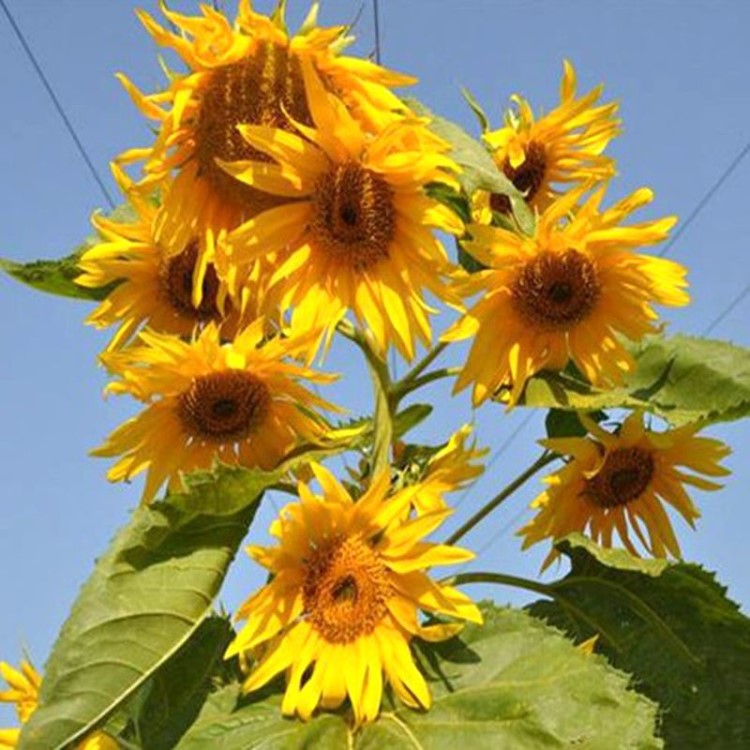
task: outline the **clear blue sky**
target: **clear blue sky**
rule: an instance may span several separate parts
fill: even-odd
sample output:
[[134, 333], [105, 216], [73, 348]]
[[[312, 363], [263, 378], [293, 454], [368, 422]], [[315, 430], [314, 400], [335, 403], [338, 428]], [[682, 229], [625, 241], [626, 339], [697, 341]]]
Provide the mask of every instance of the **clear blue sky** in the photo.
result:
[[[748, 96], [750, 5], [742, 0], [666, 0], [525, 2], [498, 0], [381, 0], [383, 62], [421, 78], [414, 93], [436, 111], [473, 129], [473, 120], [459, 94], [459, 85], [469, 86], [496, 124], [511, 92], [523, 93], [539, 108], [555, 106], [563, 57], [575, 62], [584, 88], [605, 81], [607, 96], [620, 99], [626, 132], [611, 147], [622, 174], [613, 186], [614, 198], [643, 184], [654, 188], [658, 201], [643, 215], [688, 214], [750, 138], [750, 100]], [[0, 516], [0, 659], [15, 661], [24, 645], [41, 666], [81, 583], [139, 497], [139, 488], [106, 483], [107, 462], [86, 454], [135, 408], [126, 399], [101, 399], [105, 379], [95, 360], [107, 337], [83, 326], [88, 304], [41, 295], [0, 278], [0, 382], [2, 509]], [[4, 17], [0, 16], [0, 255], [18, 260], [64, 256], [89, 232], [88, 214], [105, 203]], [[90, 0], [7, 0], [96, 166], [114, 193], [107, 162], [119, 151], [148, 141], [147, 127], [113, 77], [121, 69], [147, 91], [163, 81], [152, 44], [133, 15], [133, 2]], [[689, 266], [694, 305], [669, 316], [670, 330], [699, 334], [748, 282], [750, 165], [748, 157], [673, 249], [672, 256]], [[710, 430], [735, 448], [728, 464], [734, 472], [724, 492], [694, 495], [704, 514], [696, 534], [677, 522], [685, 556], [716, 570], [735, 600], [750, 608], [747, 531], [750, 526], [750, 425], [738, 423]], [[531, 485], [465, 541], [477, 550], [497, 535], [476, 566], [534, 577], [544, 551], [521, 554], [513, 532], [527, 517], [522, 510], [539, 488]], [[446, 388], [434, 387], [441, 409], [419, 432], [430, 442], [441, 442], [462, 423], [474, 418], [482, 444], [500, 447], [526, 417], [523, 409], [508, 415], [491, 404], [473, 414], [465, 397], [449, 401]], [[459, 508], [452, 527], [517, 473], [535, 455], [534, 440], [543, 436], [540, 416], [518, 434]], [[337, 345], [327, 365], [348, 375], [330, 394], [348, 406], [369, 405], [369, 383], [350, 367], [349, 349]], [[230, 575], [222, 599], [231, 609], [264, 579], [261, 573], [242, 555]], [[748, 345], [749, 298], [713, 330], [713, 335]], [[323, 1], [323, 21], [348, 22], [356, 16], [361, 0]], [[372, 11], [367, 0], [357, 27], [357, 53], [373, 51]], [[266, 502], [252, 534], [263, 536], [274, 509]], [[498, 601], [525, 601], [512, 590], [495, 590]], [[291, 0], [291, 15], [297, 20], [308, 3]], [[180, 9], [196, 8], [193, 2], [174, 3]], [[268, 9], [271, 2], [258, 0], [257, 8]], [[0, 711], [0, 726], [11, 716]], [[154, 11], [155, 0], [142, 3]]]

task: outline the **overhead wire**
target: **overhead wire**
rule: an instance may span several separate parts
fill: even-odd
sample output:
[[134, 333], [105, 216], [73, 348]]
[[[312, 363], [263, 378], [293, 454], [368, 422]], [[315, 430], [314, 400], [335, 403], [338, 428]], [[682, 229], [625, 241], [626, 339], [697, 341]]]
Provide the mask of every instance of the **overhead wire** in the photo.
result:
[[0, 5], [9, 23], [42, 84], [47, 92], [76, 147], [107, 202], [111, 208], [115, 208], [115, 203], [104, 182], [95, 167], [92, 160], [77, 133], [61, 102], [51, 84], [40, 63], [34, 54], [28, 42], [5, 1], [0, 0]]

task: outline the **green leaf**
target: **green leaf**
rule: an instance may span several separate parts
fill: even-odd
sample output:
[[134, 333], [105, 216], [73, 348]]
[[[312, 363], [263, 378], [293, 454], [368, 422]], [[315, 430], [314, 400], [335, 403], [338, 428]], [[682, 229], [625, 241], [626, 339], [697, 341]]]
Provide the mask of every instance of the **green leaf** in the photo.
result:
[[394, 438], [401, 438], [411, 430], [429, 417], [433, 410], [433, 405], [422, 403], [416, 403], [410, 405], [395, 415], [393, 422], [393, 428]]
[[575, 532], [559, 540], [557, 546], [563, 551], [575, 549], [581, 549], [594, 558], [604, 566], [624, 570], [634, 571], [655, 577], [660, 575], [670, 566], [670, 562], [662, 558], [643, 558], [634, 556], [624, 549], [618, 548], [603, 548], [579, 532]]
[[188, 492], [172, 495], [166, 500], [136, 509], [129, 524], [122, 528], [83, 587], [47, 663], [38, 708], [22, 731], [19, 750], [56, 750], [81, 737], [102, 722], [147, 681], [191, 638], [208, 614], [230, 564], [254, 516], [262, 490], [278, 478], [278, 473], [219, 468], [210, 482], [205, 474], [194, 479]]
[[637, 367], [619, 387], [601, 391], [567, 371], [556, 373], [545, 371], [531, 379], [527, 384], [522, 402], [526, 406], [585, 411], [613, 408], [641, 408], [663, 417], [675, 425], [696, 421], [714, 422], [735, 420], [750, 415], [750, 350], [727, 342], [696, 337], [679, 335], [672, 337], [651, 337], [629, 347], [635, 358]]
[[417, 115], [430, 118], [429, 129], [452, 145], [451, 158], [462, 168], [458, 179], [469, 198], [479, 189], [507, 196], [510, 200], [514, 215], [522, 231], [528, 235], [533, 234], [535, 227], [534, 215], [521, 194], [506, 175], [498, 168], [484, 145], [472, 137], [458, 125], [446, 119], [436, 115], [423, 104], [415, 99], [409, 98], [405, 102]]
[[472, 93], [466, 87], [461, 87], [461, 93], [467, 103], [476, 117], [483, 132], [489, 131], [490, 127], [489, 121], [484, 110]]
[[[0, 258], [0, 269], [16, 280], [43, 292], [76, 299], [99, 301], [106, 297], [117, 284], [112, 284], [99, 288], [90, 288], [77, 285], [74, 281], [81, 273], [77, 265], [80, 258], [86, 250], [101, 241], [97, 234], [93, 234], [86, 238], [71, 254], [56, 260], [39, 260], [26, 263], [22, 263]], [[112, 220], [125, 223], [135, 220], [135, 215], [132, 208], [126, 204], [122, 204], [113, 210], [107, 217]]]
[[215, 681], [229, 682], [236, 677], [234, 663], [225, 661], [222, 656], [235, 634], [226, 618], [215, 616], [205, 620], [186, 645], [166, 663], [142, 689], [136, 699], [135, 716], [133, 723], [125, 734], [125, 738], [149, 750], [170, 750], [195, 720], [209, 695], [215, 688]]
[[[588, 430], [582, 423], [578, 412], [552, 408], [549, 411], [545, 420], [546, 433], [549, 438], [570, 437], [582, 437], [588, 434]], [[603, 411], [589, 412], [587, 416], [597, 422], [599, 422], [607, 416]]]
[[550, 587], [575, 605], [571, 608], [560, 601], [538, 602], [530, 607], [532, 612], [582, 640], [599, 633], [607, 636], [599, 639], [597, 648], [617, 667], [633, 674], [639, 690], [659, 703], [664, 711], [661, 730], [668, 747], [677, 750], [704, 750], [709, 747], [724, 750], [744, 750], [750, 746], [750, 713], [746, 709], [750, 704], [750, 620], [739, 612], [737, 605], [725, 596], [726, 590], [715, 581], [713, 575], [692, 564], [669, 565], [658, 577], [606, 567], [583, 547], [563, 543], [562, 550], [572, 559], [572, 570], [568, 576]]
[[514, 750], [543, 750], [560, 747], [578, 747], [590, 750], [647, 750], [663, 746], [654, 736], [656, 706], [628, 687], [628, 677], [610, 667], [601, 657], [586, 655], [555, 631], [522, 612], [484, 605], [485, 626], [468, 626], [460, 637], [438, 645], [419, 644], [417, 654], [430, 682], [434, 706], [427, 712], [415, 711], [387, 700], [378, 720], [354, 733], [347, 715], [323, 713], [307, 724], [281, 717], [279, 694], [240, 699], [238, 688], [228, 687], [211, 697], [200, 717], [178, 745], [177, 750], [202, 750], [211, 746], [225, 750], [293, 750], [319, 747], [328, 750], [416, 750], [451, 750], [470, 741], [472, 750], [507, 748]]

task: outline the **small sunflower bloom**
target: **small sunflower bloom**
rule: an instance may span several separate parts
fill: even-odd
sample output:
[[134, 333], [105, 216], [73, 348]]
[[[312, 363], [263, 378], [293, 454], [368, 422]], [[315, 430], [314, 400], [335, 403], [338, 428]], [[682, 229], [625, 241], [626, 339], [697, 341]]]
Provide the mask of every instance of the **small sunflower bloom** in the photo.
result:
[[369, 329], [381, 354], [393, 343], [405, 358], [413, 359], [417, 339], [429, 346], [432, 332], [427, 314], [434, 312], [422, 298], [425, 289], [446, 302], [458, 301], [449, 280], [457, 272], [430, 228], [461, 235], [464, 225], [448, 208], [424, 194], [427, 183], [453, 183], [457, 167], [447, 155], [449, 146], [429, 132], [423, 119], [402, 118], [375, 135], [366, 133], [337, 97], [328, 94], [311, 64], [302, 65], [314, 128], [296, 122], [296, 134], [264, 126], [240, 126], [242, 136], [276, 163], [257, 161], [220, 162], [223, 167], [239, 181], [294, 201], [260, 214], [230, 233], [226, 247], [233, 253], [227, 262], [242, 265], [275, 252], [277, 267], [269, 282], [271, 290], [276, 289], [282, 309], [294, 308], [294, 320], [329, 337], [348, 309]]
[[451, 513], [444, 508], [414, 519], [407, 516], [416, 489], [407, 487], [391, 496], [387, 471], [377, 476], [362, 497], [354, 502], [344, 487], [323, 466], [312, 465], [324, 495], [316, 496], [304, 482], [299, 484], [299, 501], [288, 505], [271, 527], [271, 534], [279, 540], [276, 547], [249, 546], [248, 553], [272, 574], [272, 581], [249, 598], [235, 616], [246, 621], [225, 656], [250, 653], [259, 657], [243, 686], [246, 692], [257, 690], [282, 671], [286, 673], [286, 689], [282, 704], [282, 713], [308, 720], [317, 707], [334, 711], [349, 697], [356, 724], [374, 720], [378, 716], [385, 678], [397, 696], [409, 707], [427, 709], [431, 702], [429, 689], [411, 654], [409, 643], [415, 636], [434, 642], [449, 638], [461, 629], [460, 621], [423, 625], [418, 618], [421, 611], [481, 624], [481, 613], [466, 595], [449, 586], [432, 581], [425, 570], [434, 565], [450, 565], [471, 559], [473, 554], [463, 549], [421, 541]]
[[184, 491], [183, 474], [199, 469], [210, 469], [216, 461], [231, 465], [271, 470], [300, 442], [324, 442], [326, 426], [310, 409], [337, 410], [333, 405], [315, 395], [297, 381], [328, 383], [335, 378], [284, 359], [305, 356], [310, 345], [310, 336], [277, 337], [265, 341], [265, 324], [261, 318], [244, 329], [231, 343], [223, 343], [218, 328], [211, 323], [192, 341], [144, 330], [139, 337], [141, 342], [121, 351], [102, 355], [103, 363], [117, 379], [106, 388], [109, 393], [128, 394], [147, 405], [145, 410], [116, 429], [92, 455], [108, 457], [122, 456], [108, 472], [109, 481], [123, 481], [147, 471], [142, 501], [149, 502], [166, 480], [170, 491]]
[[[553, 186], [565, 184], [572, 187], [592, 181], [599, 182], [607, 180], [616, 174], [614, 159], [603, 154], [607, 145], [620, 132], [621, 121], [616, 118], [618, 103], [598, 104], [604, 89], [600, 85], [584, 96], [578, 96], [575, 70], [570, 62], [566, 60], [560, 90], [560, 104], [547, 114], [536, 119], [527, 100], [517, 95], [511, 97], [518, 110], [507, 112], [505, 126], [494, 131], [486, 130], [482, 137], [490, 150], [496, 164], [524, 196], [530, 207], [541, 213], [560, 196], [560, 191]], [[489, 209], [506, 214], [511, 211], [507, 196], [479, 193], [476, 205], [485, 219], [490, 217]]]
[[318, 28], [316, 5], [298, 33], [290, 36], [283, 18], [283, 2], [271, 17], [254, 12], [249, 0], [241, 0], [234, 23], [207, 4], [201, 4], [201, 15], [189, 16], [171, 11], [162, 3], [162, 13], [176, 31], [172, 32], [143, 10], [137, 14], [156, 43], [175, 52], [188, 67], [185, 74], [171, 72], [167, 89], [150, 95], [142, 93], [123, 74], [119, 78], [143, 115], [157, 122], [158, 134], [152, 146], [128, 151], [119, 158], [122, 163], [143, 161], [145, 177], [141, 184], [146, 190], [176, 171], [174, 184], [166, 197], [160, 216], [160, 235], [167, 243], [185, 247], [192, 232], [227, 230], [286, 200], [231, 179], [217, 164], [217, 160], [265, 159], [240, 136], [237, 126], [248, 123], [289, 129], [287, 114], [308, 125], [311, 121], [301, 69], [302, 60], [311, 61], [330, 89], [341, 93], [354, 114], [370, 127], [389, 121], [403, 106], [390, 87], [414, 84], [414, 79], [385, 69], [373, 63], [339, 54], [351, 41], [347, 27]]
[[[644, 425], [642, 412], [633, 412], [616, 432], [611, 433], [589, 419], [582, 418], [591, 435], [581, 438], [557, 438], [540, 441], [546, 448], [567, 457], [566, 466], [544, 479], [548, 488], [535, 499], [531, 507], [537, 509], [537, 515], [517, 533], [524, 537], [524, 549], [547, 538], [554, 541], [574, 532], [582, 532], [605, 547], [611, 547], [615, 532], [629, 553], [640, 557], [641, 552], [631, 538], [632, 532], [645, 552], [654, 557], [681, 557], [680, 547], [664, 505], [670, 506], [692, 527], [701, 514], [685, 491], [685, 484], [703, 490], [716, 490], [723, 486], [705, 477], [722, 477], [730, 472], [719, 463], [731, 450], [719, 440], [698, 436], [699, 425], [691, 424], [661, 432], [652, 431]], [[553, 549], [544, 564], [545, 568], [559, 554]]]
[[141, 327], [146, 326], [156, 332], [186, 336], [210, 322], [220, 323], [227, 334], [237, 330], [241, 318], [240, 308], [253, 309], [247, 302], [248, 295], [254, 299], [260, 296], [260, 284], [251, 287], [249, 280], [237, 296], [245, 299], [243, 304], [229, 295], [227, 285], [220, 281], [211, 260], [215, 254], [216, 239], [211, 232], [204, 236], [194, 236], [178, 253], [168, 249], [157, 239], [156, 220], [159, 208], [153, 199], [140, 196], [133, 188], [133, 183], [118, 166], [114, 164], [113, 172], [134, 214], [132, 222], [116, 221], [97, 215], [91, 218], [101, 240], [84, 252], [77, 264], [82, 273], [76, 277], [76, 284], [90, 288], [114, 287], [87, 319], [88, 323], [98, 329], [118, 327], [106, 350], [118, 349], [130, 341]]
[[[0, 702], [14, 703], [20, 724], [25, 724], [37, 708], [39, 700], [39, 692], [42, 679], [40, 675], [29, 661], [23, 660], [18, 670], [5, 662], [0, 662], [0, 674], [10, 689], [0, 692]], [[116, 750], [119, 746], [113, 738], [99, 730], [75, 746], [75, 750]], [[13, 750], [17, 747], [21, 729], [17, 728], [0, 729], [0, 750]]]
[[428, 462], [413, 501], [413, 506], [418, 514], [428, 513], [443, 510], [448, 507], [444, 495], [464, 488], [476, 480], [484, 471], [484, 466], [480, 462], [487, 454], [489, 449], [476, 448], [476, 441], [470, 441], [472, 429], [468, 424], [463, 426], [452, 435], [446, 445], [433, 455]]
[[618, 384], [636, 365], [619, 337], [636, 341], [660, 330], [653, 305], [682, 306], [689, 302], [685, 268], [672, 260], [636, 253], [637, 248], [665, 241], [676, 220], [676, 216], [621, 227], [622, 222], [636, 209], [651, 202], [654, 194], [643, 187], [604, 211], [599, 210], [606, 188], [597, 189], [577, 211], [573, 211], [587, 190], [586, 186], [568, 192], [540, 216], [534, 236], [521, 236], [502, 228], [472, 224], [467, 229], [472, 238], [464, 243], [465, 249], [488, 269], [471, 275], [462, 285], [465, 295], [481, 294], [481, 298], [442, 338], [449, 341], [475, 337], [467, 361], [454, 387], [457, 392], [473, 383], [473, 402], [476, 406], [505, 388], [511, 405], [520, 397], [527, 379], [543, 369], [560, 370], [572, 359], [593, 385]]

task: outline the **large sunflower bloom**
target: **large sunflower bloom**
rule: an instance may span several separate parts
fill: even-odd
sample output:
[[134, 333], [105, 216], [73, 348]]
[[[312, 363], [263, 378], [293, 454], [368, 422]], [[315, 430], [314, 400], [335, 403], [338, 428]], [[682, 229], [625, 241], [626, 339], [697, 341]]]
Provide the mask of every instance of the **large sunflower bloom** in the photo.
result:
[[[548, 538], [554, 541], [573, 532], [583, 532], [606, 547], [611, 547], [615, 531], [629, 552], [640, 555], [629, 535], [632, 530], [646, 552], [656, 557], [681, 557], [680, 548], [663, 503], [669, 504], [693, 527], [700, 513], [686, 493], [683, 485], [691, 485], [702, 490], [716, 490], [722, 486], [701, 476], [724, 476], [730, 472], [718, 464], [731, 451], [720, 441], [696, 435], [700, 425], [691, 424], [659, 433], [644, 427], [642, 413], [634, 411], [613, 434], [588, 419], [583, 419], [591, 435], [583, 438], [557, 438], [540, 441], [545, 447], [570, 458], [564, 468], [545, 479], [548, 488], [531, 504], [539, 513], [518, 533], [524, 537], [524, 548]], [[558, 555], [554, 548], [545, 562], [545, 567]]]
[[[505, 126], [493, 131], [485, 131], [482, 137], [490, 149], [497, 165], [525, 196], [528, 204], [540, 213], [560, 195], [553, 185], [567, 184], [573, 186], [594, 180], [603, 181], [615, 175], [614, 160], [602, 154], [608, 143], [620, 132], [620, 120], [615, 117], [619, 104], [597, 105], [603, 90], [601, 85], [579, 98], [576, 93], [576, 76], [572, 65], [566, 59], [560, 90], [560, 105], [547, 114], [536, 120], [529, 102], [516, 94], [512, 98], [518, 111], [507, 111]], [[511, 210], [508, 200], [504, 195], [480, 196], [478, 202], [502, 213], [507, 213]]]
[[351, 40], [345, 27], [321, 28], [316, 25], [316, 6], [298, 34], [289, 37], [280, 8], [271, 18], [253, 12], [250, 0], [241, 0], [234, 25], [207, 4], [201, 6], [202, 16], [185, 16], [162, 7], [163, 13], [176, 30], [173, 34], [142, 10], [137, 14], [157, 44], [174, 50], [188, 67], [188, 74], [171, 74], [167, 90], [146, 96], [123, 76], [119, 77], [141, 112], [159, 123], [158, 137], [152, 147], [131, 150], [120, 157], [122, 162], [145, 160], [146, 178], [142, 184], [145, 188], [177, 170], [175, 182], [165, 199], [160, 230], [170, 243], [185, 247], [194, 229], [230, 229], [261, 211], [284, 201], [231, 179], [216, 163], [216, 158], [229, 161], [266, 158], [241, 138], [236, 126], [248, 123], [289, 129], [287, 114], [310, 125], [310, 119], [300, 67], [303, 60], [311, 60], [330, 89], [339, 92], [356, 115], [370, 128], [393, 118], [393, 110], [405, 108], [388, 87], [412, 84], [413, 79], [386, 70], [368, 61], [339, 55]]
[[658, 329], [653, 303], [674, 306], [687, 304], [685, 269], [676, 262], [633, 252], [638, 247], [662, 242], [677, 219], [672, 217], [621, 227], [621, 222], [635, 210], [653, 199], [652, 191], [642, 188], [605, 211], [598, 210], [606, 188], [599, 188], [576, 213], [571, 212], [586, 191], [585, 187], [570, 191], [540, 216], [534, 237], [525, 237], [501, 228], [475, 224], [467, 228], [473, 239], [464, 248], [488, 268], [469, 277], [463, 288], [467, 295], [482, 293], [482, 298], [443, 336], [447, 341], [476, 336], [468, 358], [456, 384], [457, 392], [473, 382], [473, 402], [478, 405], [502, 387], [510, 389], [510, 403], [517, 401], [528, 378], [543, 369], [561, 369], [572, 359], [593, 384], [617, 383], [635, 364], [619, 339], [618, 334], [635, 341]]
[[277, 337], [263, 343], [265, 331], [262, 318], [245, 328], [231, 343], [223, 344], [217, 327], [210, 323], [192, 343], [177, 337], [142, 331], [139, 344], [101, 356], [105, 365], [118, 378], [106, 390], [117, 394], [127, 393], [148, 405], [144, 411], [119, 427], [93, 455], [109, 457], [123, 455], [107, 474], [110, 481], [127, 480], [147, 469], [143, 500], [148, 503], [166, 480], [171, 491], [184, 489], [182, 474], [199, 469], [210, 469], [214, 462], [271, 470], [301, 441], [324, 441], [325, 425], [307, 408], [335, 409], [298, 383], [299, 378], [321, 384], [336, 378], [282, 359], [304, 356], [310, 345], [310, 336]]
[[244, 264], [275, 251], [278, 265], [269, 283], [278, 290], [282, 308], [293, 306], [300, 325], [331, 333], [349, 308], [370, 330], [381, 353], [393, 342], [406, 359], [413, 358], [416, 338], [429, 345], [431, 338], [429, 310], [421, 294], [425, 288], [448, 302], [455, 296], [444, 278], [455, 271], [429, 227], [460, 234], [464, 226], [449, 209], [424, 194], [426, 183], [451, 182], [455, 164], [444, 154], [450, 147], [427, 130], [423, 120], [401, 118], [374, 136], [366, 133], [338, 98], [327, 93], [311, 65], [302, 64], [314, 129], [295, 122], [298, 134], [262, 126], [239, 127], [244, 139], [276, 160], [276, 165], [258, 161], [221, 163], [238, 180], [295, 202], [262, 213], [231, 232], [226, 246], [234, 252], [227, 263]]
[[282, 706], [283, 714], [309, 719], [318, 705], [325, 709], [337, 709], [349, 696], [357, 724], [377, 718], [383, 689], [383, 672], [396, 695], [408, 706], [428, 709], [431, 701], [428, 686], [412, 658], [408, 643], [415, 636], [434, 642], [448, 638], [460, 630], [460, 623], [425, 625], [419, 623], [419, 610], [480, 623], [482, 614], [466, 595], [451, 587], [434, 582], [425, 572], [430, 566], [455, 564], [474, 557], [467, 550], [421, 541], [439, 526], [451, 511], [444, 509], [411, 520], [406, 516], [415, 488], [408, 488], [388, 497], [389, 483], [387, 472], [378, 476], [357, 503], [327, 470], [315, 464], [313, 468], [324, 495], [316, 497], [304, 483], [299, 484], [300, 501], [287, 505], [270, 529], [279, 542], [277, 547], [250, 546], [248, 553], [273, 574], [272, 581], [248, 599], [236, 615], [246, 622], [227, 652], [227, 656], [249, 652], [261, 656], [243, 686], [248, 693], [261, 687], [279, 673], [285, 670], [287, 684]]
[[[0, 673], [10, 689], [0, 692], [0, 702], [14, 703], [20, 724], [25, 724], [34, 712], [38, 705], [41, 677], [30, 662], [23, 660], [18, 670], [14, 668], [5, 662], [0, 662]], [[116, 750], [119, 746], [113, 738], [102, 732], [95, 732], [76, 746], [76, 750]], [[0, 750], [14, 750], [17, 746], [21, 730], [17, 728], [0, 729]]]
[[[260, 285], [247, 280], [237, 296], [243, 303], [230, 298], [226, 284], [221, 283], [210, 260], [214, 255], [215, 238], [211, 232], [204, 236], [195, 236], [180, 252], [168, 251], [157, 238], [155, 225], [158, 209], [156, 201], [142, 197], [133, 188], [132, 181], [115, 165], [112, 170], [135, 216], [132, 222], [115, 221], [95, 214], [91, 220], [101, 239], [84, 253], [78, 263], [82, 273], [76, 277], [76, 284], [97, 289], [113, 284], [113, 289], [88, 318], [87, 322], [99, 329], [118, 326], [107, 349], [117, 349], [130, 340], [141, 326], [145, 325], [157, 332], [189, 336], [195, 328], [212, 321], [223, 324], [223, 332], [229, 335], [238, 328], [241, 305], [246, 312], [260, 298]], [[207, 243], [207, 251], [198, 251]]]

